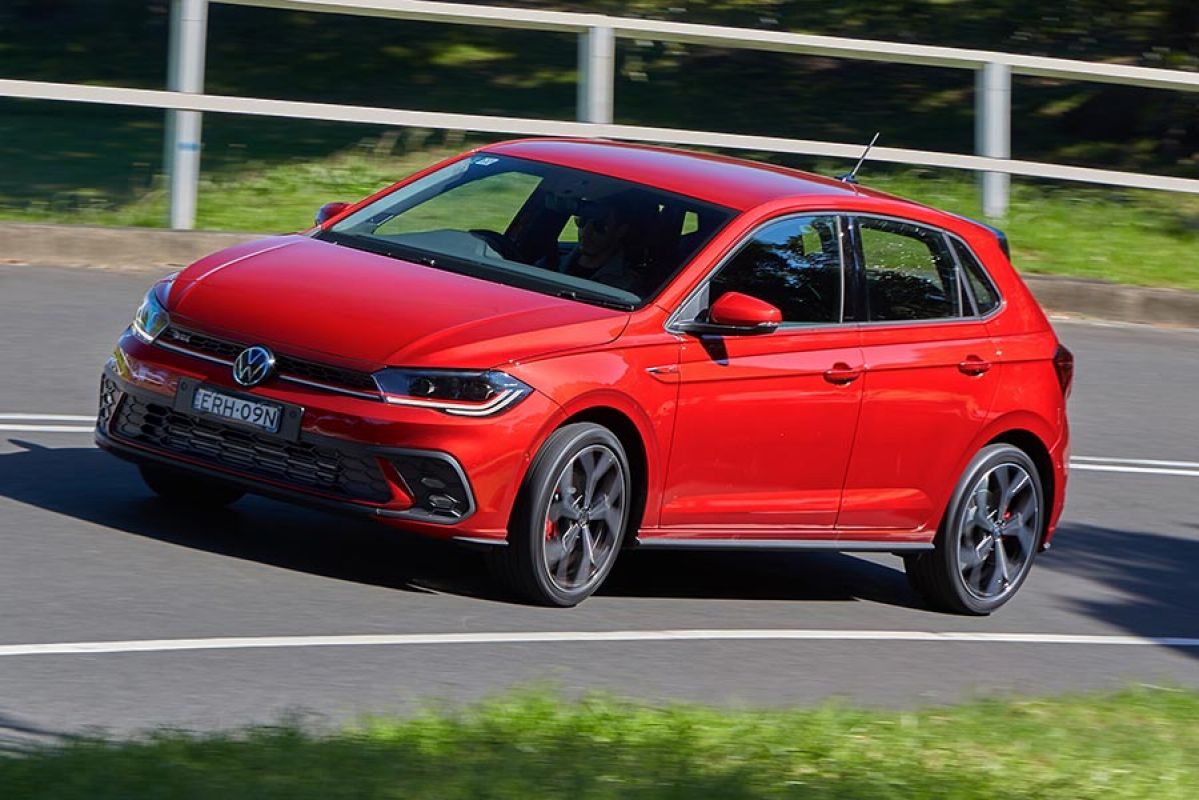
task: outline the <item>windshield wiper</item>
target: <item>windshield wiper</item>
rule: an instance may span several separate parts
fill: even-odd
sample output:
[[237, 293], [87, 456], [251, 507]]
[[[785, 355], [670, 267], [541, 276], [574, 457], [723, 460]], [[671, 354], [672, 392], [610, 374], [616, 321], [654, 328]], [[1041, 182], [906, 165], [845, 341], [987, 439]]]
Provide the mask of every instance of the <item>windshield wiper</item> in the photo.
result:
[[581, 302], [624, 311], [633, 311], [636, 306], [632, 303], [621, 301], [595, 294], [579, 292], [575, 290], [566, 289], [555, 292], [556, 296]]
[[383, 243], [373, 239], [332, 232], [325, 232], [318, 237], [335, 244], [374, 253], [380, 255], [412, 261], [423, 265], [432, 267], [437, 266], [437, 260], [434, 254], [417, 248], [389, 243]]

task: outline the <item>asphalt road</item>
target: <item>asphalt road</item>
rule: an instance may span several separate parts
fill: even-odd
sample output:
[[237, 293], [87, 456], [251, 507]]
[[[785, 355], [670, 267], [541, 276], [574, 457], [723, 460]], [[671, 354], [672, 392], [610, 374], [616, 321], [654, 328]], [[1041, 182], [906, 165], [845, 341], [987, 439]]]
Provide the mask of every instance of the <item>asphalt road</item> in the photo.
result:
[[[600, 689], [638, 697], [756, 705], [807, 703], [834, 696], [869, 704], [912, 706], [986, 694], [1120, 686], [1135, 681], [1199, 686], [1199, 646], [1060, 642], [1060, 636], [1198, 637], [1199, 468], [1102, 462], [1121, 471], [1074, 470], [1064, 525], [1017, 598], [993, 618], [973, 619], [930, 613], [908, 589], [897, 558], [830, 554], [625, 553], [605, 591], [572, 611], [545, 610], [513, 604], [494, 592], [479, 556], [360, 522], [256, 498], [210, 516], [180, 517], [149, 494], [131, 467], [95, 449], [87, 432], [49, 432], [49, 419], [22, 431], [20, 421], [0, 420], [0, 508], [0, 738], [100, 727], [119, 734], [162, 724], [204, 729], [270, 721], [297, 710], [329, 724], [366, 712], [403, 711], [433, 699], [470, 700], [519, 684], [550, 683], [569, 693]], [[0, 414], [92, 414], [100, 365], [153, 275], [0, 265]], [[1061, 322], [1057, 328], [1078, 359], [1072, 417], [1075, 456], [1199, 463], [1199, 332]], [[58, 654], [5, 654], [5, 646], [102, 641], [366, 635], [664, 630], [823, 630], [827, 640], [593, 641], [485, 642]], [[1050, 641], [903, 641], [912, 632], [1050, 634]]]

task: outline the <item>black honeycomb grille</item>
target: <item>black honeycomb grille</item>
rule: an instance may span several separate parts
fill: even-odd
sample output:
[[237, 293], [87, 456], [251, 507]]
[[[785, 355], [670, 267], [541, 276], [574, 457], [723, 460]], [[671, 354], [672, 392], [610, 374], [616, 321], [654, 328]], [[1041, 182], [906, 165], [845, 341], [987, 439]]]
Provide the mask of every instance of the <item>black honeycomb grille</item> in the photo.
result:
[[[298, 378], [334, 386], [377, 393], [378, 388], [370, 374], [288, 356], [276, 354], [276, 368], [281, 376]], [[163, 340], [179, 347], [233, 361], [248, 345], [217, 338], [193, 331], [171, 326], [163, 334]]]
[[350, 499], [383, 502], [392, 499], [392, 494], [373, 457], [361, 455], [352, 451], [300, 442], [287, 442], [177, 412], [167, 406], [144, 401], [129, 394], [121, 404], [113, 429], [114, 435], [256, 476], [268, 478], [304, 488], [311, 488]]
[[100, 384], [99, 405], [97, 419], [97, 429], [106, 432], [119, 396], [119, 390], [115, 383], [106, 376], [102, 376]]

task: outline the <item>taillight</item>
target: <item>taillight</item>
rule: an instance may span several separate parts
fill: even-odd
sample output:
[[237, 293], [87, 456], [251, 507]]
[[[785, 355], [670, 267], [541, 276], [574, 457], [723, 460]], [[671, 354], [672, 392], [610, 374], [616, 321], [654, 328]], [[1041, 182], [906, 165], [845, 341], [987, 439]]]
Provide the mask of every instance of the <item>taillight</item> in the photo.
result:
[[1059, 384], [1064, 397], [1068, 397], [1071, 389], [1074, 372], [1074, 357], [1072, 352], [1060, 343], [1052, 359]]

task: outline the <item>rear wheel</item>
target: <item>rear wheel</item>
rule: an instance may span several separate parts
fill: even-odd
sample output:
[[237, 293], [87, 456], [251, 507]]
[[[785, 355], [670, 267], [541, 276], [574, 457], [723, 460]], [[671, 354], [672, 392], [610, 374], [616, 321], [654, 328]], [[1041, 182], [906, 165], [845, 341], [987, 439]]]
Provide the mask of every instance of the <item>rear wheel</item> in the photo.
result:
[[246, 493], [235, 484], [185, 472], [156, 464], [141, 464], [139, 470], [143, 480], [150, 489], [165, 500], [178, 505], [199, 509], [212, 509], [224, 507], [241, 498]]
[[629, 462], [619, 439], [605, 427], [590, 423], [575, 423], [554, 431], [542, 448], [524, 484], [510, 522], [508, 547], [493, 553], [493, 564], [502, 579], [522, 597], [540, 604], [567, 607], [578, 603], [596, 591], [610, 572], [622, 542], [629, 517], [631, 491]]
[[1045, 503], [1042, 481], [1034, 463], [1023, 451], [1006, 443], [984, 447], [972, 461], [955, 490], [935, 542], [934, 551], [905, 556], [905, 567], [912, 587], [936, 607], [962, 614], [987, 615], [1009, 601], [1026, 579], [1040, 543]]

